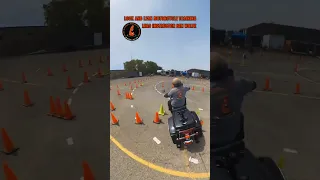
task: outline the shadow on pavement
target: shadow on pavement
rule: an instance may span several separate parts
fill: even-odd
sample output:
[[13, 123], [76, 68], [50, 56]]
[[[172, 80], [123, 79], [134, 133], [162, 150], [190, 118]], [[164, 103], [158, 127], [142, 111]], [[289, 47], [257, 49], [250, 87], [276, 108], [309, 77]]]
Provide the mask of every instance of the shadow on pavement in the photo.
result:
[[194, 153], [199, 153], [204, 151], [204, 148], [206, 144], [205, 136], [204, 136], [199, 139], [200, 141], [199, 143], [195, 143], [190, 146], [189, 146], [186, 148], [189, 152]]

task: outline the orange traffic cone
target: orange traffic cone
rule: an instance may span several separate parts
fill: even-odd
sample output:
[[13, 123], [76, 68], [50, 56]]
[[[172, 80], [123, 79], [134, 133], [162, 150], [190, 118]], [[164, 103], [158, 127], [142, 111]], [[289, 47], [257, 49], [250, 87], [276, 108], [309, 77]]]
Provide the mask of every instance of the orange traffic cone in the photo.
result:
[[3, 85], [1, 80], [0, 82], [0, 91], [3, 91], [4, 90]]
[[162, 82], [162, 87], [164, 87], [164, 82]]
[[88, 65], [91, 66], [92, 64], [91, 60], [89, 59]]
[[83, 67], [82, 61], [80, 59], [78, 63], [80, 69], [81, 68]]
[[65, 64], [63, 64], [62, 70], [63, 72], [67, 72], [68, 71]]
[[117, 90], [117, 95], [120, 96], [121, 95], [120, 90]]
[[202, 87], [202, 92], [204, 92], [204, 87]]
[[64, 113], [65, 111], [64, 118], [66, 120], [73, 120], [75, 117], [72, 113], [70, 108], [67, 102], [64, 103], [65, 107]]
[[50, 68], [48, 68], [47, 72], [47, 76], [53, 76], [53, 74]]
[[2, 152], [6, 154], [6, 155], [10, 155], [16, 153], [19, 149], [20, 148], [15, 148], [13, 143], [9, 136], [4, 128], [1, 128], [1, 133], [3, 145], [4, 150]]
[[131, 93], [129, 93], [129, 99], [132, 100], [133, 100], [133, 97]]
[[300, 83], [296, 83], [296, 90], [294, 94], [301, 94], [300, 89]]
[[24, 72], [22, 72], [22, 83], [27, 83], [26, 77]]
[[58, 98], [57, 96], [56, 101], [56, 112], [55, 116], [59, 118], [63, 118], [64, 117], [64, 113], [61, 103], [59, 96]]
[[126, 82], [124, 85], [127, 86]]
[[112, 112], [111, 114], [112, 121], [111, 124], [114, 125], [119, 125], [119, 121], [118, 120]]
[[3, 168], [5, 177], [6, 180], [18, 180], [16, 176], [11, 168], [10, 169], [8, 165], [5, 161], [3, 164]]
[[195, 87], [193, 85], [192, 90], [195, 90]]
[[68, 76], [67, 81], [67, 85], [66, 89], [74, 89], [74, 86], [73, 88], [72, 82], [70, 76]]
[[31, 102], [28, 91], [26, 89], [24, 92], [24, 102], [23, 106], [28, 107], [30, 107], [34, 105], [35, 104]]
[[117, 109], [113, 106], [115, 105], [110, 101], [110, 109], [111, 111], [115, 111]]
[[103, 76], [103, 75], [100, 68], [98, 68], [97, 78], [98, 76], [98, 78], [102, 78]]
[[138, 113], [137, 111], [136, 113], [135, 120], [136, 120], [135, 124], [143, 124], [143, 122]]
[[161, 122], [161, 121], [159, 117], [159, 113], [157, 112], [156, 111], [155, 116], [153, 123], [158, 124], [162, 123]]
[[50, 96], [50, 112], [46, 115], [51, 116], [55, 116], [56, 114], [56, 110], [54, 101], [53, 96]]
[[90, 82], [88, 75], [88, 73], [86, 72], [84, 72], [84, 78], [83, 82], [86, 83]]
[[82, 163], [83, 169], [83, 180], [95, 180], [95, 179], [91, 170], [87, 162], [83, 161], [83, 165]]
[[3, 166], [4, 175], [6, 178], [6, 180], [18, 180], [17, 176], [15, 175], [11, 168], [9, 168], [9, 166], [6, 161], [5, 163], [4, 161]]
[[265, 81], [265, 88], [262, 90], [267, 91], [271, 91], [272, 90], [271, 87], [270, 83], [270, 79], [268, 76]]

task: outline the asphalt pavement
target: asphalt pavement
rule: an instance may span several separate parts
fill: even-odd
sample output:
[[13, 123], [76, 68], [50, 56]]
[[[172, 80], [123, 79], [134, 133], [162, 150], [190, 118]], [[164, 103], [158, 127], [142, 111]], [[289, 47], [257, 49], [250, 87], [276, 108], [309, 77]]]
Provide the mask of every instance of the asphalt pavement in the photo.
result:
[[[316, 179], [320, 176], [318, 163], [319, 159], [318, 154], [320, 147], [316, 142], [320, 136], [320, 132], [318, 130], [320, 126], [319, 119], [320, 117], [317, 111], [320, 107], [320, 87], [316, 80], [320, 77], [319, 65], [320, 59], [305, 56], [291, 55], [283, 53], [273, 53], [269, 52], [249, 54], [247, 59], [243, 60], [241, 51], [234, 51], [230, 57], [226, 56], [237, 76], [257, 81], [258, 86], [255, 92], [249, 94], [244, 101], [243, 110], [245, 117], [245, 124], [246, 142], [249, 149], [257, 156], [268, 156], [274, 159], [282, 168], [288, 180], [311, 180]], [[271, 91], [263, 91], [268, 77], [270, 80]], [[300, 84], [300, 88], [297, 92], [297, 84]], [[298, 67], [298, 71], [295, 71], [295, 67]]]

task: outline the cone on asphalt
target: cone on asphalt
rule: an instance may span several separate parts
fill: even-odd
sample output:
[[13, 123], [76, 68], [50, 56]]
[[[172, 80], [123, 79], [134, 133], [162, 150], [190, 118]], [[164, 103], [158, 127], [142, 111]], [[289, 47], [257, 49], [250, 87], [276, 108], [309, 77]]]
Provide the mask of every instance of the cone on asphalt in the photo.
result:
[[117, 95], [120, 96], [121, 94], [119, 88], [117, 91]]
[[86, 83], [92, 82], [89, 80], [88, 73], [86, 72], [84, 72], [84, 78], [83, 82]]
[[56, 109], [53, 96], [50, 96], [50, 112], [46, 115], [51, 116], [55, 116], [56, 114]]
[[94, 176], [87, 162], [83, 161], [82, 165], [83, 169], [83, 180], [95, 180]]
[[18, 179], [11, 168], [10, 168], [6, 162], [3, 163], [3, 168], [4, 172], [5, 180], [18, 180]]
[[301, 94], [300, 89], [300, 83], [296, 83], [295, 93], [293, 94]]
[[20, 148], [16, 148], [13, 143], [11, 139], [4, 128], [1, 128], [1, 132], [3, 147], [4, 148], [2, 152], [7, 155], [15, 155], [16, 153], [19, 149]]
[[110, 109], [111, 111], [115, 111], [116, 109], [113, 103], [110, 101]]
[[159, 117], [159, 113], [157, 112], [156, 111], [155, 116], [153, 123], [158, 124], [162, 123], [161, 122], [161, 121]]
[[138, 112], [136, 112], [135, 119], [135, 124], [143, 124], [143, 122]]
[[55, 103], [56, 107], [56, 110], [55, 117], [62, 118], [64, 117], [64, 111], [62, 107], [61, 102], [59, 97], [57, 97], [56, 100], [56, 105]]
[[28, 91], [26, 90], [24, 90], [24, 102], [23, 106], [28, 107], [30, 107], [34, 105], [35, 104], [31, 102]]
[[265, 86], [263, 90], [266, 91], [272, 91], [271, 86], [270, 79], [268, 76], [265, 81]]
[[204, 92], [204, 87], [202, 87], [202, 92]]
[[72, 82], [70, 76], [68, 76], [67, 81], [67, 85], [66, 89], [74, 89], [74, 86], [73, 88]]
[[104, 77], [103, 76], [102, 72], [100, 68], [98, 68], [98, 71], [96, 77], [100, 78]]
[[27, 83], [27, 81], [26, 76], [24, 72], [22, 72], [22, 83]]
[[53, 74], [50, 68], [48, 68], [47, 72], [47, 76], [53, 76]]
[[158, 114], [164, 116], [166, 114], [162, 103], [160, 106], [160, 108]]
[[119, 121], [111, 111], [111, 121], [112, 119], [111, 124], [114, 125], [119, 125]]
[[63, 64], [62, 70], [63, 72], [67, 72], [68, 71], [65, 64]]
[[72, 113], [68, 103], [66, 102], [63, 104], [65, 105], [64, 109], [64, 113], [65, 113], [63, 118], [66, 120], [73, 120], [75, 117]]

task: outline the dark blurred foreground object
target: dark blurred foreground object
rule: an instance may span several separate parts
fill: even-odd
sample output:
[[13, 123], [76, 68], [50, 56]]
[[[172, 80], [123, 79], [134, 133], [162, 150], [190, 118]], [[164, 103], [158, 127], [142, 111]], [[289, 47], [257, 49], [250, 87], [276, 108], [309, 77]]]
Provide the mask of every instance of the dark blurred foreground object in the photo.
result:
[[211, 152], [211, 168], [210, 179], [217, 180], [285, 180], [285, 178], [280, 170], [272, 159], [268, 157], [256, 157], [245, 147], [245, 143], [243, 141], [239, 141], [232, 144], [222, 147], [216, 149], [212, 148], [210, 154]]

